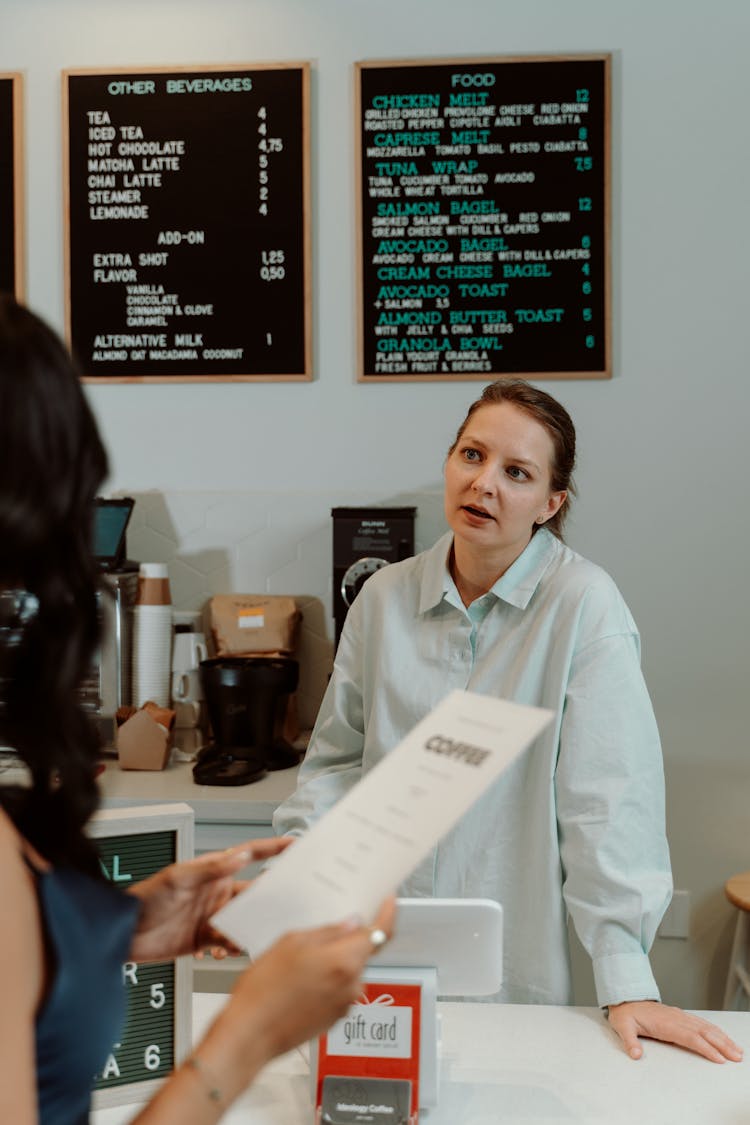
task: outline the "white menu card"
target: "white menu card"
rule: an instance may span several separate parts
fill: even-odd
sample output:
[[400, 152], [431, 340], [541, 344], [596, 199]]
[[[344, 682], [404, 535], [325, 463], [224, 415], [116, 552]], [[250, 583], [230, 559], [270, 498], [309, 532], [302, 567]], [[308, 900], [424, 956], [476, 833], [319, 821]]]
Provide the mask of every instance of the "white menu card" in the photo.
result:
[[212, 924], [255, 957], [284, 933], [357, 917], [369, 924], [382, 900], [394, 891], [480, 796], [552, 720], [553, 712], [456, 690], [415, 726], [409, 734], [305, 835], [274, 860], [270, 868], [215, 915]]

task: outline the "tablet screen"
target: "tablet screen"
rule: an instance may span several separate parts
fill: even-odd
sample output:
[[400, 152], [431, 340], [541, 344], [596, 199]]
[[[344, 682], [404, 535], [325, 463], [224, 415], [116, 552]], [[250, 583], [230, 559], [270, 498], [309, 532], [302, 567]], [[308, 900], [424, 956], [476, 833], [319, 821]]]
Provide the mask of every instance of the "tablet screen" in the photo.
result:
[[134, 505], [133, 498], [121, 498], [108, 500], [97, 498], [95, 504], [94, 519], [93, 552], [101, 568], [109, 569], [120, 564], [125, 557], [125, 533]]

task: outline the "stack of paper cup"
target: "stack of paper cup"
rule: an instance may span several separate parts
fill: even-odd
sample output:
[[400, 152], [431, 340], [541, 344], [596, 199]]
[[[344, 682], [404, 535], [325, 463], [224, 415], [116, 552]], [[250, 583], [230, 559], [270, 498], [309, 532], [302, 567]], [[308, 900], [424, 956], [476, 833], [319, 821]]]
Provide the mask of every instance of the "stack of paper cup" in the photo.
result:
[[140, 708], [146, 701], [152, 701], [162, 707], [170, 707], [170, 695], [172, 638], [172, 607], [167, 565], [159, 563], [141, 563], [139, 570], [138, 589], [134, 608], [133, 635], [132, 704]]

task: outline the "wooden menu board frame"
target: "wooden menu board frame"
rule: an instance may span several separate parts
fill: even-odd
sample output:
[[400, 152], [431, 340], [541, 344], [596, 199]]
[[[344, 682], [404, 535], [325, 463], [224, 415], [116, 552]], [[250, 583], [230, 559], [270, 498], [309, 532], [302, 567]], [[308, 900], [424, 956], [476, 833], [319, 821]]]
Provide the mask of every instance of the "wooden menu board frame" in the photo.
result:
[[377, 60], [355, 63], [357, 248], [358, 382], [485, 380], [505, 376], [533, 379], [605, 379], [612, 373], [611, 276], [611, 54]]
[[309, 110], [310, 64], [304, 61], [239, 64], [68, 70], [62, 72], [64, 181], [65, 315], [67, 337], [87, 383], [308, 381], [312, 379], [311, 241]]
[[25, 290], [24, 186], [23, 167], [24, 156], [22, 100], [24, 78], [20, 72], [0, 72], [0, 290], [11, 291], [19, 301], [24, 298]]

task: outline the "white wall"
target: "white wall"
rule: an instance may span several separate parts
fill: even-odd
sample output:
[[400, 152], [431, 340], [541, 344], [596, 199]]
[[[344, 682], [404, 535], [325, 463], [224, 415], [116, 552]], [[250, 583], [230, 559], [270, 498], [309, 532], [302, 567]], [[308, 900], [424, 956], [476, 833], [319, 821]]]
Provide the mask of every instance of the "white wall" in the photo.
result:
[[[28, 300], [60, 328], [63, 308], [59, 70], [65, 67], [308, 59], [312, 64], [315, 382], [305, 385], [96, 386], [89, 391], [112, 455], [112, 487], [130, 490], [246, 490], [262, 495], [270, 509], [310, 497], [312, 509], [324, 512], [328, 504], [382, 499], [439, 488], [442, 453], [466, 405], [480, 389], [476, 384], [358, 385], [354, 384], [352, 65], [354, 59], [513, 53], [614, 51], [614, 272], [615, 378], [608, 382], [564, 381], [549, 385], [575, 416], [580, 436], [579, 492], [569, 541], [614, 573], [642, 629], [645, 669], [662, 730], [668, 778], [668, 810], [676, 883], [692, 893], [691, 941], [658, 941], [653, 959], [667, 999], [695, 1007], [719, 1006], [732, 914], [721, 894], [724, 878], [750, 866], [750, 775], [745, 717], [748, 621], [746, 455], [749, 225], [747, 219], [750, 6], [743, 0], [526, 0], [264, 0], [0, 0], [0, 69], [25, 69], [27, 125]], [[590, 995], [583, 977], [579, 997]]]

